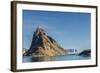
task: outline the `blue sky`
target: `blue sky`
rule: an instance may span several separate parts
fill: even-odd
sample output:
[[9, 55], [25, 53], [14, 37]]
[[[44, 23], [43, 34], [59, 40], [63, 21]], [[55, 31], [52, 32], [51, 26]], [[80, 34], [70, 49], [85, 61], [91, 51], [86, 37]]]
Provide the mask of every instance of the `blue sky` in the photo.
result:
[[91, 30], [90, 25], [91, 23], [90, 22], [91, 14], [89, 13], [85, 13], [69, 12], [63, 12], [47, 11], [39, 11], [27, 10], [23, 10], [23, 48], [27, 48], [28, 49], [30, 47], [32, 39], [33, 32], [35, 31], [38, 26], [41, 26], [48, 34], [50, 36], [55, 39], [58, 43], [59, 44], [65, 49], [70, 49], [74, 48], [80, 50], [86, 49], [90, 49], [90, 28]]

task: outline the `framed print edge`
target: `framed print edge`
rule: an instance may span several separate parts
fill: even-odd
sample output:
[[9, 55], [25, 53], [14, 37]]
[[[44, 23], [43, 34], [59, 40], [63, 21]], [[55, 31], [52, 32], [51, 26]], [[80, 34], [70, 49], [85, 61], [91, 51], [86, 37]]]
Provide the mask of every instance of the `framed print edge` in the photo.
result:
[[[98, 17], [98, 12], [97, 14], [98, 10], [97, 6], [93, 6], [83, 5], [79, 5], [67, 4], [63, 4], [49, 3], [36, 2], [32, 2], [20, 1], [12, 1], [11, 4], [11, 71], [15, 72], [26, 71], [30, 71], [43, 70], [47, 70], [58, 69], [62, 69], [77, 68], [92, 67], [96, 67], [98, 64], [98, 40], [97, 42], [98, 38], [98, 28], [97, 30], [98, 27], [98, 23], [97, 25], [98, 20], [97, 15]], [[17, 4], [28, 4], [43, 5], [57, 6], [61, 6], [76, 7], [91, 8], [95, 8], [96, 10], [96, 16], [95, 14], [96, 18], [95, 21], [96, 19], [96, 24], [95, 22], [96, 26], [96, 57], [95, 61], [96, 59], [95, 63], [96, 61], [95, 65], [89, 65], [75, 66], [71, 66], [65, 67], [67, 66], [63, 67], [58, 67], [44, 68], [38, 68], [24, 69], [17, 69]]]
[[17, 46], [16, 41], [17, 41], [16, 38], [16, 23], [17, 25], [16, 20], [16, 3], [12, 1], [11, 4], [11, 71], [14, 71], [15, 73], [16, 69], [16, 44]]
[[96, 66], [98, 66], [98, 7], [96, 5], [95, 9], [96, 7]]

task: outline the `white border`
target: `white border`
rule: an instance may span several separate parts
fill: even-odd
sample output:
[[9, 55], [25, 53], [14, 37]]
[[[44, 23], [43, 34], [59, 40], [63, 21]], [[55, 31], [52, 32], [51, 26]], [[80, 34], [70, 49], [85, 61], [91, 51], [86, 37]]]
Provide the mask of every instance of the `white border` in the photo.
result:
[[[80, 7], [82, 8], [78, 7], [68, 7], [52, 6], [47, 5], [49, 6], [44, 5], [46, 6], [42, 5], [35, 5], [21, 4], [17, 4], [17, 69], [30, 69], [35, 68], [33, 69], [38, 68], [43, 68], [58, 67], [71, 66], [75, 66], [90, 65], [94, 65], [96, 64], [95, 60], [96, 62], [95, 58], [96, 60], [96, 48], [95, 50], [96, 46], [95, 44], [96, 42], [96, 38], [95, 40], [96, 36], [95, 38], [96, 32], [96, 25], [95, 27], [96, 20], [95, 22], [96, 17], [95, 19], [96, 15], [95, 17], [96, 13], [95, 15], [96, 11], [95, 8], [86, 8]], [[91, 13], [91, 53], [92, 51], [91, 56], [91, 60], [80, 60], [70, 61], [66, 61], [60, 62], [62, 61], [47, 62], [43, 62], [27, 63], [22, 63], [22, 11], [23, 9], [28, 10], [37, 10], [52, 11], [56, 11], [71, 12], [78, 12], [87, 13]]]

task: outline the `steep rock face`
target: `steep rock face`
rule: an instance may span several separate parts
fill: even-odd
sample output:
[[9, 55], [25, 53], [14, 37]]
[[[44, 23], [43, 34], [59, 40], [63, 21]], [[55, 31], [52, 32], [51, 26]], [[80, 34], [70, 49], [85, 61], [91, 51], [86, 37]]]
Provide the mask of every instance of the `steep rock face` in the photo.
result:
[[32, 42], [30, 47], [29, 50], [24, 53], [24, 55], [28, 55], [37, 56], [51, 56], [64, 55], [65, 53], [63, 48], [59, 45], [57, 43], [52, 37], [48, 36], [46, 32], [43, 30], [45, 29], [43, 29], [39, 27], [38, 27], [34, 33], [33, 36]]

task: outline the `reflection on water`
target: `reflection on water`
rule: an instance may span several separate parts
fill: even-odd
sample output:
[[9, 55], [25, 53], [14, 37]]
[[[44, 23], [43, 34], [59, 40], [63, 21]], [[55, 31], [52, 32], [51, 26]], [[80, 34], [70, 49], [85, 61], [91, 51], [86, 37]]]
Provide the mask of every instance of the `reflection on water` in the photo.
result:
[[49, 61], [52, 60], [52, 57], [32, 57], [31, 60], [33, 62], [45, 61]]
[[75, 55], [63, 55], [65, 56], [61, 56], [47, 57], [37, 57], [27, 56], [23, 56], [23, 62], [35, 62], [48, 61], [59, 61], [72, 60], [84, 60], [91, 59], [91, 57], [86, 57]]

